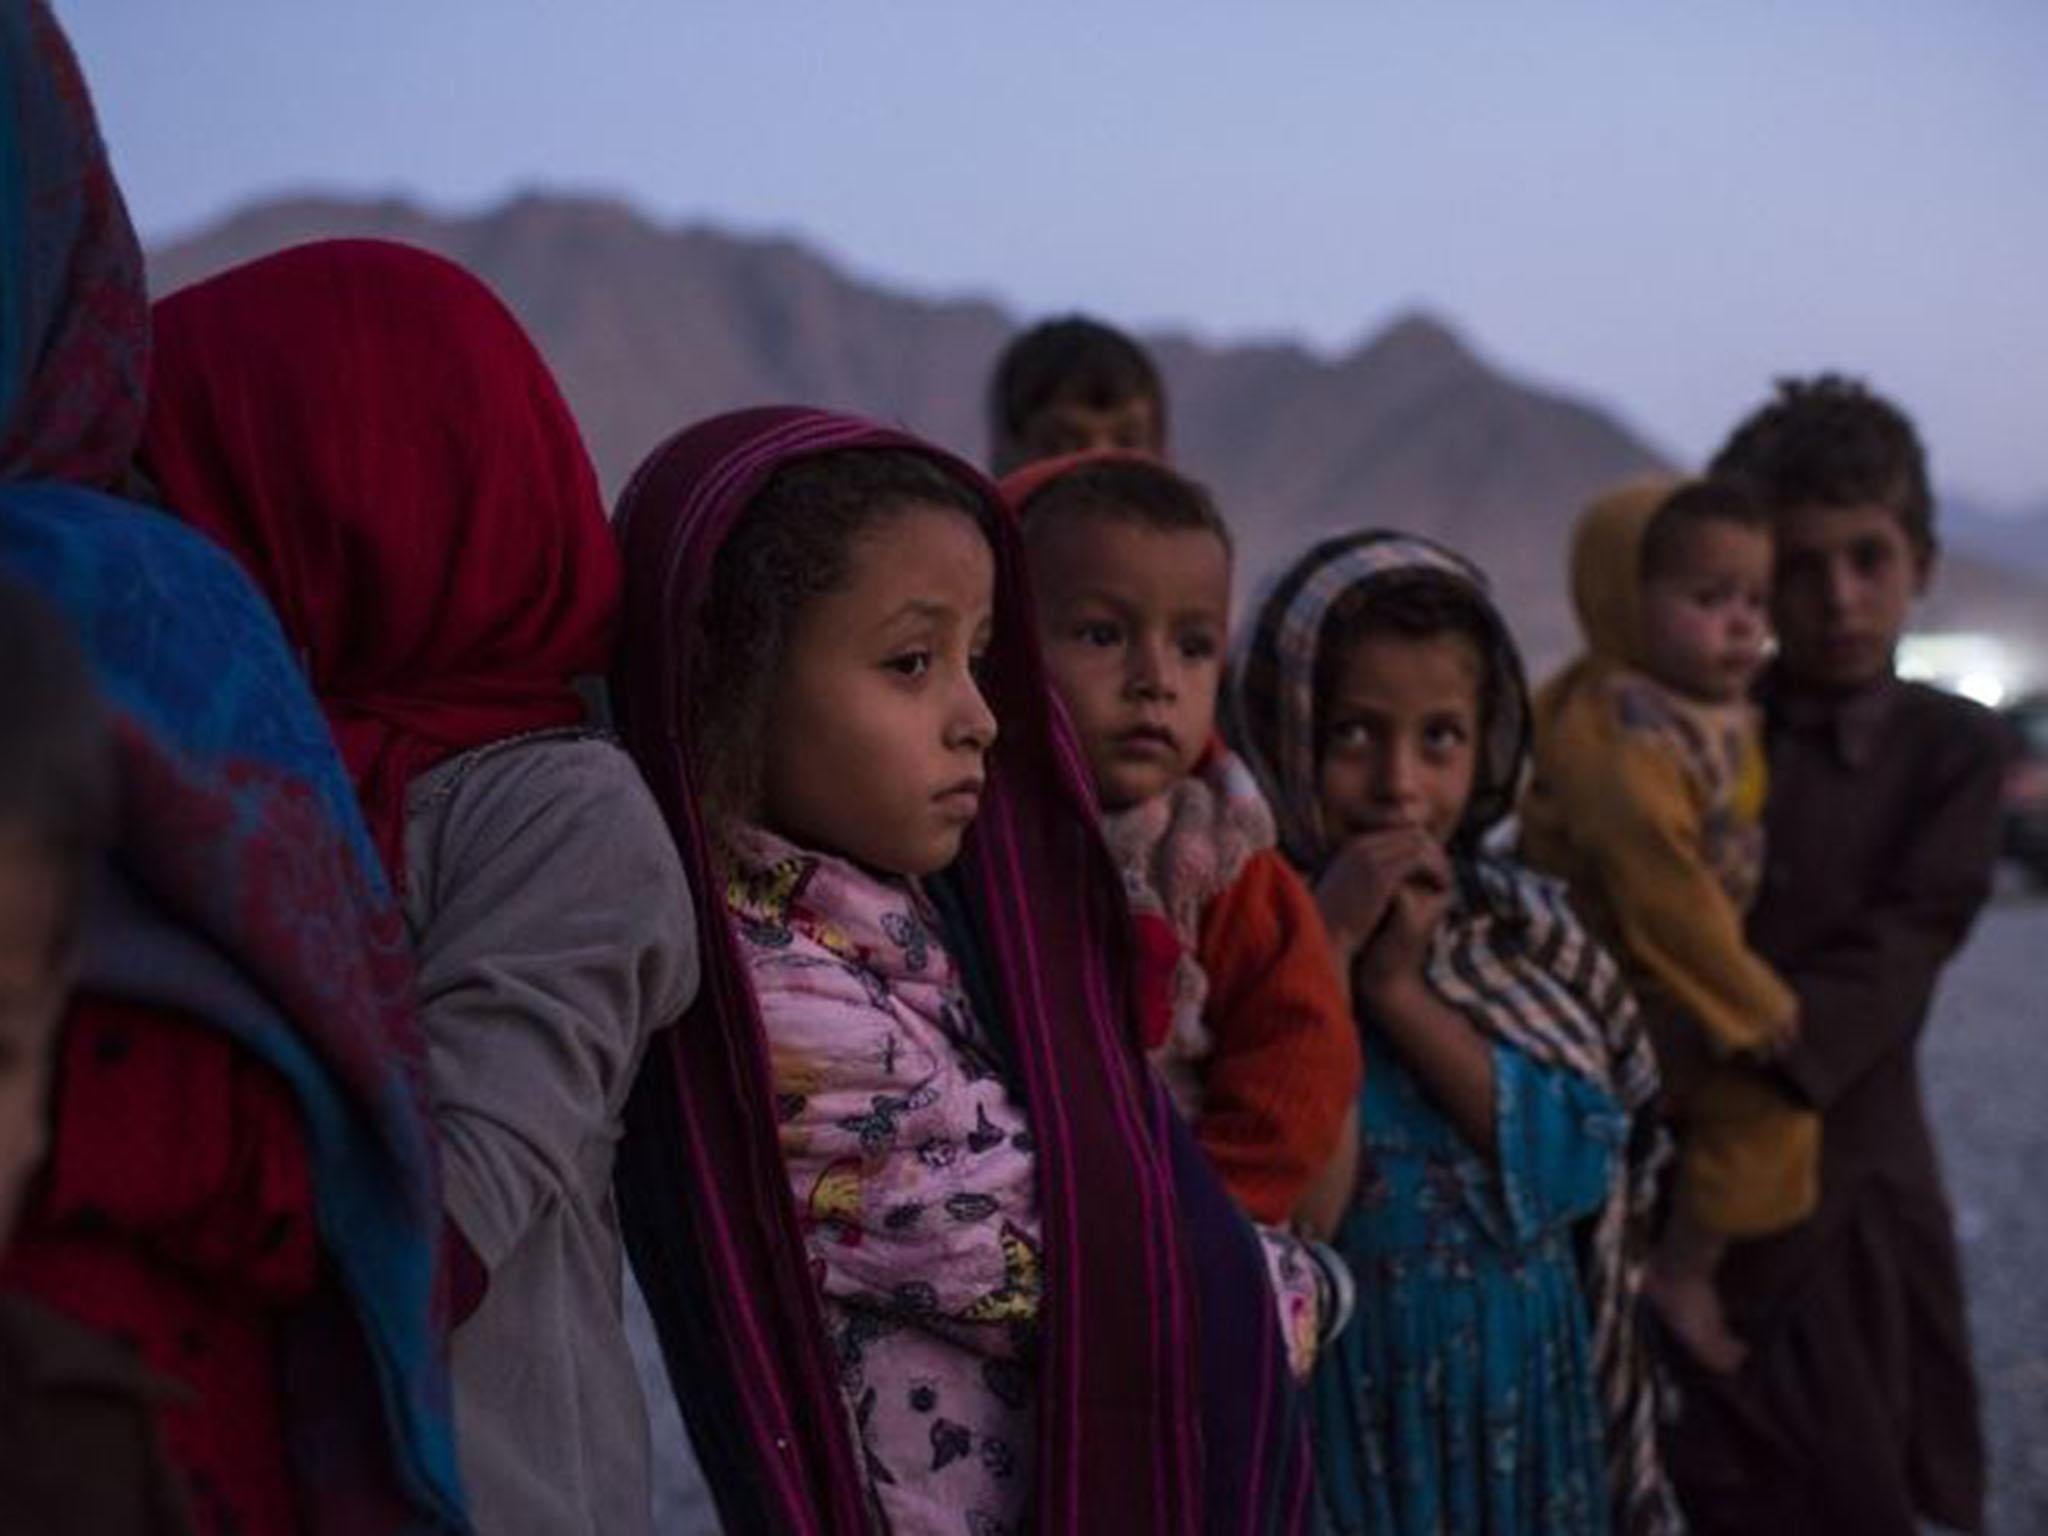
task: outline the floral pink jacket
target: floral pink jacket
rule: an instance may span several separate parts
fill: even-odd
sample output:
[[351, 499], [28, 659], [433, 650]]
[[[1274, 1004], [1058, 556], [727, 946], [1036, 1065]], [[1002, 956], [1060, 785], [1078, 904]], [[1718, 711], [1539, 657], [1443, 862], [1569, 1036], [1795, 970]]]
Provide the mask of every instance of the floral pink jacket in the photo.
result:
[[1042, 1273], [1034, 1155], [1028, 1121], [971, 1009], [927, 905], [911, 883], [881, 880], [839, 860], [804, 852], [758, 829], [743, 834], [727, 898], [770, 1042], [781, 1146], [872, 1491], [893, 1536], [1022, 1529], [1031, 1474], [1035, 1356]]

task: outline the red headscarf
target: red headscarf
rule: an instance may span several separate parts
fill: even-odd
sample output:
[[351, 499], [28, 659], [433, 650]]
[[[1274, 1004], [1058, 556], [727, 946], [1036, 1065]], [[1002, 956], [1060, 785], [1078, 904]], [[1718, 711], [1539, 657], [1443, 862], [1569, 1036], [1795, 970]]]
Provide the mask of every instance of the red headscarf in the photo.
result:
[[615, 627], [621, 571], [593, 470], [575, 424], [543, 360], [507, 308], [463, 268], [420, 250], [378, 241], [332, 241], [303, 246], [237, 268], [161, 301], [143, 463], [172, 510], [231, 549], [271, 601], [306, 662], [393, 884], [402, 885], [405, 790], [415, 776], [467, 748], [584, 718], [571, 678], [606, 668]]
[[1134, 450], [1117, 448], [1098, 448], [1060, 456], [1032, 461], [1012, 471], [1000, 480], [999, 487], [1003, 500], [1021, 520], [1026, 505], [1038, 492], [1080, 470], [1104, 464], [1138, 464], [1176, 474], [1160, 457]]

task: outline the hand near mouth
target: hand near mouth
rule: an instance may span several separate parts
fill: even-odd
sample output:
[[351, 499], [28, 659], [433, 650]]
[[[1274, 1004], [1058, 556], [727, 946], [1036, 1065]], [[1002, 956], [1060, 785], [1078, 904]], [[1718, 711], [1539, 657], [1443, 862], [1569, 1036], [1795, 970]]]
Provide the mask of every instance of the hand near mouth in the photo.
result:
[[1412, 995], [1422, 979], [1436, 933], [1449, 907], [1453, 886], [1447, 853], [1431, 839], [1430, 849], [1435, 857], [1409, 870], [1397, 885], [1380, 922], [1357, 955], [1356, 984], [1360, 996], [1377, 1004], [1399, 995]]
[[1348, 967], [1349, 959], [1377, 941], [1393, 909], [1397, 894], [1410, 886], [1426, 896], [1449, 893], [1449, 863], [1440, 845], [1421, 827], [1405, 823], [1366, 831], [1349, 842], [1331, 862], [1318, 884], [1316, 896], [1340, 961]]

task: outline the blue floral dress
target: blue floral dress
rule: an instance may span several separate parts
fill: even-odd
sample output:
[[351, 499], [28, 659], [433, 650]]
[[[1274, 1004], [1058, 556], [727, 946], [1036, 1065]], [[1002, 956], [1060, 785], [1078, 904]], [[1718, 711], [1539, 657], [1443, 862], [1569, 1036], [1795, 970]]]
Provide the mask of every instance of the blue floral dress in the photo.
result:
[[1389, 1042], [1368, 1032], [1368, 1077], [1362, 1097], [1366, 1167], [1336, 1241], [1359, 1281], [1358, 1312], [1351, 1326], [1329, 1349], [1314, 1379], [1318, 1470], [1332, 1530], [1376, 1535], [1602, 1536], [1610, 1526], [1604, 1423], [1574, 1245], [1573, 1226], [1601, 1208], [1628, 1124], [1613, 1099], [1580, 1074], [1541, 1065], [1510, 1045], [1495, 1045], [1498, 1168], [1466, 1144]]

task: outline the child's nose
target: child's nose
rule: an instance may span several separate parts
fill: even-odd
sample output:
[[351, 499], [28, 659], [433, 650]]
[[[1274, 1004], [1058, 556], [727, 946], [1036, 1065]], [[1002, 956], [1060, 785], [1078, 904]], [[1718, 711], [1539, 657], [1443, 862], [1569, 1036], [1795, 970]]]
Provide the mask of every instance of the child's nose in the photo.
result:
[[1166, 645], [1160, 641], [1141, 640], [1130, 648], [1129, 684], [1134, 695], [1143, 700], [1170, 700], [1174, 694], [1173, 669]]
[[1413, 751], [1396, 743], [1380, 755], [1376, 786], [1379, 799], [1385, 804], [1400, 805], [1411, 803], [1418, 795], [1420, 788], [1419, 763]]
[[985, 752], [993, 745], [999, 729], [996, 717], [979, 686], [971, 681], [965, 687], [965, 697], [956, 713], [952, 735], [952, 744]]
[[1830, 561], [1824, 569], [1822, 584], [1823, 600], [1829, 613], [1838, 615], [1847, 612], [1854, 606], [1857, 584], [1854, 572], [1847, 560]]

